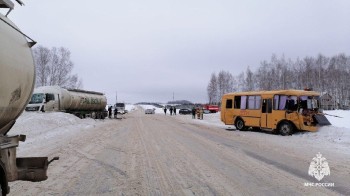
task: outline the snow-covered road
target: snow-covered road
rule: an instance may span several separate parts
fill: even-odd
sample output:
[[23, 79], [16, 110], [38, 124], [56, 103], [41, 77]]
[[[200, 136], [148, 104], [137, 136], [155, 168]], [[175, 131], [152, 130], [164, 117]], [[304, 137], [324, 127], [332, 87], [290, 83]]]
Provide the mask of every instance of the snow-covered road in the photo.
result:
[[[236, 131], [234, 127], [223, 125], [220, 121], [219, 114], [206, 114], [203, 120], [192, 119], [190, 115], [165, 116], [160, 109], [153, 115], [145, 115], [140, 107], [120, 120], [110, 119], [103, 120], [79, 119], [72, 115], [61, 113], [23, 113], [9, 134], [27, 134], [27, 141], [19, 145], [18, 156], [60, 156], [60, 160], [52, 163], [49, 168], [48, 173], [49, 179], [40, 183], [22, 182], [16, 182], [10, 183], [11, 195], [172, 195], [247, 195], [251, 194], [270, 195], [292, 194], [315, 195], [335, 195], [340, 194], [349, 195], [350, 169], [349, 163], [350, 157], [350, 129], [345, 119], [350, 119], [350, 113], [342, 111], [330, 111], [326, 112], [343, 118], [330, 117], [333, 126], [323, 127], [316, 133], [304, 132], [285, 137], [263, 132]], [[335, 183], [335, 187], [328, 188], [316, 187], [304, 187], [305, 182], [319, 182], [307, 174], [311, 160], [319, 152], [326, 158], [329, 164], [331, 175], [324, 178], [321, 182]]]

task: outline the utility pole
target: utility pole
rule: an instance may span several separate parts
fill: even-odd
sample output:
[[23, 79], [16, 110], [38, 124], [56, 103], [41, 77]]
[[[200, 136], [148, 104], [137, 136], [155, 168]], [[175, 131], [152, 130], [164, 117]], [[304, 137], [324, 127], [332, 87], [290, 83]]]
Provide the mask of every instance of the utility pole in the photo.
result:
[[117, 90], [116, 92], [116, 104], [117, 102]]

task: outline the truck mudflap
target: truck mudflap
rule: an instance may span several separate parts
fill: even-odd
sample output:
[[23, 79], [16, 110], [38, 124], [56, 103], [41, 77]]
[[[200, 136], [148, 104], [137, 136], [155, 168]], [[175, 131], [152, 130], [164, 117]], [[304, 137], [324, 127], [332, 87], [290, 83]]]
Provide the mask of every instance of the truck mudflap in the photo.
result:
[[55, 157], [49, 161], [48, 162], [48, 157], [28, 157], [24, 158], [22, 157], [16, 159], [16, 162], [18, 174], [18, 179], [16, 180], [30, 181], [34, 182], [43, 181], [47, 179], [47, 172], [48, 166], [52, 161], [60, 159], [58, 158], [60, 157]]
[[331, 124], [326, 117], [322, 114], [315, 114], [313, 117], [315, 121], [317, 124], [318, 125], [323, 126], [327, 125], [331, 125]]

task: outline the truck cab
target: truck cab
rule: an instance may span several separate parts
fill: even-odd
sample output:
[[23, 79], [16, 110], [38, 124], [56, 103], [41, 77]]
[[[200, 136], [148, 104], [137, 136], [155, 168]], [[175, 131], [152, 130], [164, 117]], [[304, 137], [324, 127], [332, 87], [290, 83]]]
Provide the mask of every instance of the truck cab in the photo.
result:
[[48, 111], [54, 111], [56, 107], [58, 109], [58, 96], [52, 93], [33, 93], [33, 94], [25, 110], [28, 111], [39, 111], [43, 112]]
[[117, 113], [120, 114], [125, 114], [126, 113], [125, 108], [125, 103], [116, 103], [115, 106], [115, 110], [117, 110]]

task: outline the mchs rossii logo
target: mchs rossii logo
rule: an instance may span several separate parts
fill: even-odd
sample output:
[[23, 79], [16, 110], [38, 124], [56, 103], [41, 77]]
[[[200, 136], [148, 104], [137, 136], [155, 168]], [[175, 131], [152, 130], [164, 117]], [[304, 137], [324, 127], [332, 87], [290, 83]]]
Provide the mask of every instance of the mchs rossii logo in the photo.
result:
[[[330, 168], [327, 161], [325, 157], [322, 157], [322, 154], [319, 152], [312, 160], [309, 167], [308, 173], [309, 175], [314, 177], [319, 181], [321, 181], [325, 176], [329, 176], [330, 174]], [[334, 187], [334, 183], [312, 183], [306, 182], [308, 183], [304, 183], [304, 186], [313, 186], [330, 187]]]

